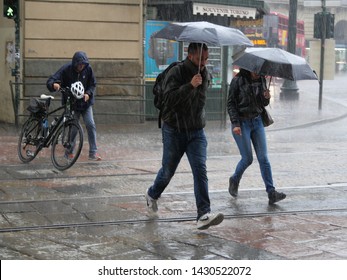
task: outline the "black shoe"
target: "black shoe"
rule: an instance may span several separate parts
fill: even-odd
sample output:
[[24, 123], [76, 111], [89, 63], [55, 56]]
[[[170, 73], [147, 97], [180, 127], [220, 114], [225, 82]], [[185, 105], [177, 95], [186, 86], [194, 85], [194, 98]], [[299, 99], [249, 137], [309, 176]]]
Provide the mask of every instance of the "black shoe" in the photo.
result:
[[239, 184], [234, 181], [232, 177], [230, 177], [229, 180], [229, 192], [232, 197], [237, 198], [238, 194], [238, 190]]
[[282, 200], [286, 198], [286, 194], [279, 192], [278, 192], [274, 190], [275, 191], [270, 192], [268, 195], [269, 200], [269, 204], [271, 205]]

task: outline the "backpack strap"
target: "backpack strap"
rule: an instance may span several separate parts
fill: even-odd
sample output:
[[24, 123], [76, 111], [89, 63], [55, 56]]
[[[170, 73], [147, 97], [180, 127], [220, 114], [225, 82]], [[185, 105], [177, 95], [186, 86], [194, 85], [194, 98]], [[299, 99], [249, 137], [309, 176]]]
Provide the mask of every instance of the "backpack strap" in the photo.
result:
[[159, 110], [158, 119], [158, 128], [161, 128], [161, 124], [162, 110]]
[[[183, 64], [184, 60], [180, 61], [179, 60], [175, 66], [174, 64], [174, 67], [178, 67], [179, 68], [179, 72], [181, 77], [180, 77], [183, 82], [184, 80], [185, 72], [185, 68]], [[162, 109], [159, 110], [158, 119], [158, 128], [161, 128], [161, 126], [162, 120], [161, 122], [162, 114]]]

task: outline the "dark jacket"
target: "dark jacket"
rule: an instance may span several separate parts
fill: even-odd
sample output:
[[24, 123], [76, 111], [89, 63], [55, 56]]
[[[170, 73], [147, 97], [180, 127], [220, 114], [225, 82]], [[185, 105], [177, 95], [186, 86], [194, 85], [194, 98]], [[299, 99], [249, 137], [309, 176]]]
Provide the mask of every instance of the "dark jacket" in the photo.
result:
[[[74, 54], [71, 62], [64, 65], [54, 74], [48, 79], [46, 84], [49, 91], [54, 92], [53, 83], [58, 82], [61, 84], [61, 87], [71, 87], [71, 84], [77, 81], [81, 81], [83, 85], [85, 90], [85, 94], [88, 94], [90, 98], [89, 98], [88, 102], [84, 102], [84, 98], [77, 100], [75, 104], [73, 109], [80, 111], [86, 110], [89, 106], [93, 105], [95, 100], [96, 80], [92, 68], [89, 64], [88, 56], [83, 51], [79, 51]], [[84, 69], [79, 73], [76, 70], [76, 66], [81, 63], [86, 65]], [[66, 102], [66, 96], [64, 95], [62, 100], [63, 104]]]
[[210, 74], [205, 67], [201, 74], [203, 79], [202, 85], [196, 88], [193, 87], [190, 83], [194, 75], [198, 73], [198, 67], [193, 64], [187, 57], [183, 62], [170, 69], [166, 76], [163, 84], [164, 88], [164, 107], [162, 111], [162, 118], [164, 122], [180, 131], [189, 131], [205, 128], [205, 110], [206, 94], [210, 81]]
[[233, 78], [230, 85], [228, 98], [227, 105], [228, 113], [233, 127], [240, 126], [240, 120], [245, 119], [253, 118], [257, 116], [262, 112], [263, 108], [269, 104], [269, 99], [266, 99], [263, 94], [266, 89], [266, 82], [265, 78], [261, 76], [259, 80], [255, 81], [251, 80], [249, 72], [243, 70], [237, 75]]

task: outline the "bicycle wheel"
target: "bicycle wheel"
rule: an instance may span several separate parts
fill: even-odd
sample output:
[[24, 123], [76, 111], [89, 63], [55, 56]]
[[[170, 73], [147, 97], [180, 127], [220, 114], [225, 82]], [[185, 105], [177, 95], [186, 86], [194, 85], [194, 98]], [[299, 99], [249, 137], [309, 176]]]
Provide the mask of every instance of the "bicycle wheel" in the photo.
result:
[[56, 134], [54, 137], [52, 144], [51, 159], [53, 164], [57, 169], [62, 171], [67, 169], [71, 167], [77, 160], [81, 152], [83, 144], [83, 130], [79, 122], [74, 121], [70, 121], [65, 123], [58, 129]]
[[27, 163], [33, 160], [42, 148], [41, 144], [42, 138], [42, 127], [41, 122], [43, 121], [39, 118], [31, 117], [24, 123], [19, 137], [18, 146], [18, 154], [19, 158], [22, 162]]

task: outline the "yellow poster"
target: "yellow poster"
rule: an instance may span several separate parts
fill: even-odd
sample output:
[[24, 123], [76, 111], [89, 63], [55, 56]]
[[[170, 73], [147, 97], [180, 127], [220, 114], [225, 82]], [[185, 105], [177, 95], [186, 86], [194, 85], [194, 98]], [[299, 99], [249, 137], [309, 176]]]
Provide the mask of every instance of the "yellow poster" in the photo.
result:
[[282, 33], [281, 44], [284, 46], [286, 46], [287, 32], [287, 30], [283, 30]]

